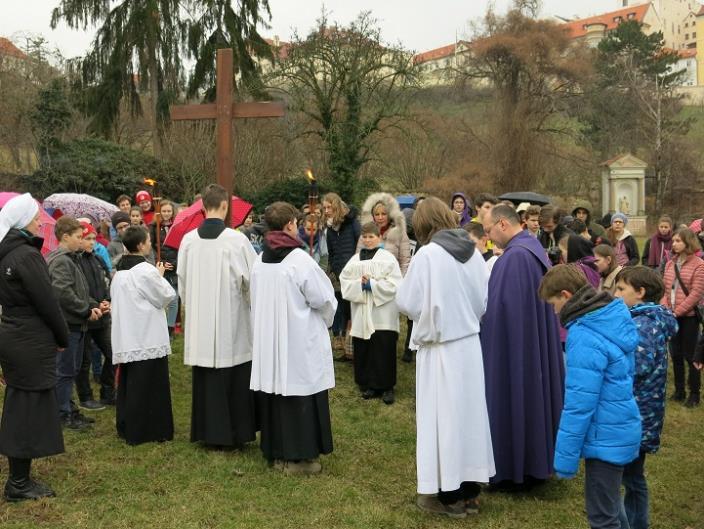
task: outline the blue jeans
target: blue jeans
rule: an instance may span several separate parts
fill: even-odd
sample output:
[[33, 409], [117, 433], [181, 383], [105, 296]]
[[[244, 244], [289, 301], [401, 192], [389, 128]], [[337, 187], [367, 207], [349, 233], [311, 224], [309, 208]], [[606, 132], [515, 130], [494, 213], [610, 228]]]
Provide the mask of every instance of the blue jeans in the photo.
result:
[[60, 414], [62, 417], [69, 416], [71, 412], [71, 400], [74, 381], [79, 372], [83, 360], [83, 356], [85, 333], [81, 331], [70, 331], [68, 345], [64, 351], [58, 353], [57, 364], [57, 376], [56, 395]]
[[350, 302], [342, 298], [341, 292], [334, 292], [338, 303], [332, 326], [332, 330], [333, 336], [343, 336], [346, 334], [348, 323], [351, 318], [351, 309]]
[[616, 465], [597, 459], [585, 459], [585, 501], [588, 520], [592, 529], [622, 529], [620, 514], [622, 504], [620, 490], [623, 474], [623, 466]]
[[[630, 529], [648, 529], [649, 525], [649, 499], [647, 483], [644, 473], [644, 468], [646, 453], [641, 451], [638, 458], [624, 467], [623, 479], [622, 482], [625, 489], [625, 494], [623, 504], [622, 527], [630, 527]], [[624, 525], [623, 517], [628, 521], [628, 525]]]
[[173, 301], [171, 301], [167, 307], [166, 311], [167, 321], [167, 326], [171, 328], [175, 326], [177, 318], [178, 312], [179, 302], [179, 298], [180, 297], [176, 296]]

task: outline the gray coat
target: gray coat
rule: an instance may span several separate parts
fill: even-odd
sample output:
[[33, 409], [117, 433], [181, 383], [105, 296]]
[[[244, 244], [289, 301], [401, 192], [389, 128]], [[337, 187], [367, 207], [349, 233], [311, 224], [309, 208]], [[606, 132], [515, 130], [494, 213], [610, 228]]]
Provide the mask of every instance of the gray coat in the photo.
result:
[[88, 283], [76, 260], [78, 255], [64, 248], [59, 247], [47, 255], [46, 259], [48, 264], [53, 289], [59, 301], [62, 313], [69, 327], [79, 327], [84, 331], [87, 327], [87, 321], [91, 314], [91, 309], [98, 306], [97, 302], [90, 297]]

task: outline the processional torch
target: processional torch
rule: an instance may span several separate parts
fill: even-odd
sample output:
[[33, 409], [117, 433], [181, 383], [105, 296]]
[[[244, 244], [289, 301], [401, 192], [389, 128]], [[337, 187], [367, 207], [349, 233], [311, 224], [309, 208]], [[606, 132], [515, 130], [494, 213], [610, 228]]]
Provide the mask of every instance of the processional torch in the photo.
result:
[[[315, 178], [311, 169], [306, 169], [306, 175], [310, 185], [309, 190], [308, 198], [309, 214], [315, 215], [316, 208], [318, 201], [318, 187], [316, 178]], [[309, 234], [309, 251], [312, 258], [314, 254], [314, 241], [316, 232], [320, 229], [316, 224], [316, 229]], [[305, 218], [304, 220], [304, 232], [305, 230]]]
[[154, 217], [155, 221], [156, 257], [156, 263], [161, 262], [161, 236], [160, 231], [162, 218], [161, 220], [160, 205], [161, 197], [157, 196], [157, 186], [158, 182], [156, 180], [149, 178], [144, 178], [143, 183], [152, 188], [152, 205], [155, 213]]

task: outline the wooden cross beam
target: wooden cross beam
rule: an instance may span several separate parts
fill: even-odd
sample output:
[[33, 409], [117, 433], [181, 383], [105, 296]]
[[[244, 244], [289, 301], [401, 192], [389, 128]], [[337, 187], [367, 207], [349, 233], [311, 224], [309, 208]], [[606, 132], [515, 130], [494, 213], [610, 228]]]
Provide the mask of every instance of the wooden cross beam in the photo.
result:
[[256, 118], [279, 117], [284, 116], [284, 104], [276, 102], [262, 102], [234, 103], [233, 98], [233, 49], [218, 49], [217, 53], [216, 86], [216, 102], [212, 104], [204, 104], [172, 106], [170, 110], [171, 120], [194, 120], [215, 119], [217, 123], [216, 149], [217, 155], [217, 183], [227, 190], [228, 195], [232, 195], [234, 175], [233, 156], [233, 137], [232, 126], [234, 118]]

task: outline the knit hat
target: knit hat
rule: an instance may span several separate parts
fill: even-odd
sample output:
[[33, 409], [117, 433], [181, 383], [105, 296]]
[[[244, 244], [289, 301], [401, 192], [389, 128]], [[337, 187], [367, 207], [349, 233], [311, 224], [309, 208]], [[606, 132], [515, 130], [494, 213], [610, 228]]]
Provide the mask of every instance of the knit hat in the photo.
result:
[[142, 190], [138, 192], [137, 193], [135, 199], [137, 204], [139, 204], [144, 201], [148, 201], [151, 202], [152, 198], [149, 192], [145, 191], [146, 190]]
[[97, 233], [94, 227], [90, 223], [86, 222], [81, 222], [81, 226], [83, 227], [82, 237], [85, 238], [92, 233], [97, 235]]
[[123, 222], [130, 223], [130, 218], [128, 214], [121, 211], [119, 211], [114, 213], [111, 217], [111, 223], [113, 228], [117, 229], [117, 225]]
[[623, 213], [619, 212], [612, 214], [611, 221], [612, 225], [615, 219], [616, 220], [622, 220], [625, 227], [628, 223], [628, 217]]

